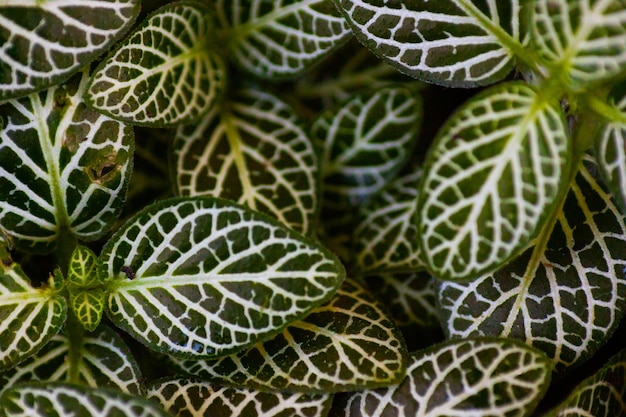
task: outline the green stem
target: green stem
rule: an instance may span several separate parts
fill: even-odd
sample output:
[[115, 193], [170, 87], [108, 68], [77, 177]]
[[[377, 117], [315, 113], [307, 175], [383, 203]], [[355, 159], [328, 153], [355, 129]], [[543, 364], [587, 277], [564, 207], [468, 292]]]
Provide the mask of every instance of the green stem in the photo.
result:
[[61, 270], [64, 276], [67, 276], [71, 256], [78, 243], [76, 236], [70, 231], [66, 229], [62, 229], [59, 233], [56, 245], [55, 254], [55, 260], [57, 264]]
[[67, 382], [74, 383], [81, 383], [80, 378], [80, 367], [82, 362], [84, 335], [85, 331], [83, 327], [75, 316], [72, 310], [68, 308], [67, 318], [65, 326], [65, 332], [68, 339], [68, 343], [69, 349], [67, 357], [68, 365], [68, 371]]

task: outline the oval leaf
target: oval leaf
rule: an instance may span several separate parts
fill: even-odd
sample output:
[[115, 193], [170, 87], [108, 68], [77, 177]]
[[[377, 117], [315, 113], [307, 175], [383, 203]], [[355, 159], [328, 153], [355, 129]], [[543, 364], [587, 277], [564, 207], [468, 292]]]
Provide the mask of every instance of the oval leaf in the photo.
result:
[[519, 16], [521, 9], [520, 0], [502, 1], [491, 0], [487, 1], [447, 0], [430, 1], [426, 0], [399, 3], [377, 2], [365, 0], [335, 0], [360, 42], [382, 59], [403, 72], [425, 81], [448, 86], [467, 87], [490, 84], [504, 78], [513, 67], [513, 50], [521, 47], [520, 26], [524, 19]]
[[[196, 197], [167, 200], [147, 208], [126, 223], [105, 246], [100, 256], [109, 280], [108, 314], [113, 322], [153, 349], [180, 357], [213, 357], [227, 355], [274, 335], [290, 322], [301, 318], [313, 308], [330, 298], [343, 281], [345, 274], [343, 267], [333, 254], [267, 216], [226, 200]], [[125, 266], [134, 269], [134, 279], [130, 279], [122, 270]]]
[[295, 230], [309, 234], [317, 212], [318, 180], [318, 160], [313, 148], [294, 110], [275, 96], [255, 90], [244, 90], [237, 93], [221, 112], [212, 111], [196, 125], [181, 126], [177, 131], [174, 144], [173, 173], [178, 194], [182, 196], [210, 195], [233, 200], [257, 210], [272, 215]]
[[160, 8], [148, 17], [115, 52], [104, 61], [95, 72], [88, 88], [87, 101], [92, 107], [116, 119], [154, 127], [170, 126], [193, 121], [209, 111], [219, 98], [225, 85], [225, 68], [221, 58], [208, 43], [208, 38], [213, 30], [208, 11], [198, 3], [188, 2], [178, 2]]
[[536, 240], [533, 245], [512, 263], [490, 275], [485, 275], [470, 283], [442, 282], [438, 290], [440, 313], [445, 333], [452, 338], [464, 338], [482, 335], [505, 336], [520, 339], [546, 352], [555, 364], [555, 370], [562, 373], [566, 368], [576, 366], [595, 353], [615, 330], [626, 308], [626, 282], [623, 271], [626, 265], [626, 223], [611, 199], [589, 172], [598, 169], [592, 164], [580, 170], [567, 198], [563, 211], [559, 212], [555, 226], [547, 243]]
[[439, 278], [455, 280], [472, 279], [498, 268], [528, 246], [554, 208], [568, 175], [571, 156], [566, 123], [558, 103], [541, 96], [530, 86], [519, 83], [509, 83], [494, 87], [474, 97], [457, 111], [439, 133], [429, 152], [424, 169], [424, 177], [418, 197], [418, 229], [425, 260], [431, 273]]
[[449, 342], [416, 352], [411, 355], [406, 379], [399, 385], [388, 388], [354, 393], [334, 405], [335, 416], [358, 417], [373, 416], [415, 416], [442, 417], [457, 416], [472, 417], [495, 416], [529, 416], [549, 385], [551, 368], [549, 360], [539, 351], [514, 340], [485, 338]]
[[36, 0], [12, 0], [0, 2], [0, 84], [0, 100], [22, 96], [62, 82], [104, 52], [126, 32], [140, 12], [139, 0], [107, 0], [83, 2], [46, 1]]
[[270, 392], [214, 386], [208, 383], [190, 379], [168, 379], [154, 382], [148, 389], [147, 395], [149, 399], [160, 404], [168, 411], [174, 415], [181, 416], [191, 415], [200, 417], [227, 416], [281, 417], [285, 416], [296, 417], [326, 417], [332, 401], [332, 395], [310, 395], [298, 393]]
[[69, 300], [70, 306], [79, 323], [88, 331], [92, 331], [99, 325], [105, 308], [106, 298], [106, 294], [104, 290], [100, 288], [94, 288], [86, 290], [81, 289], [69, 288]]
[[0, 113], [5, 119], [4, 127], [0, 132], [0, 225], [14, 241], [18, 248], [36, 252], [48, 252], [53, 249], [61, 232], [69, 233], [83, 240], [94, 240], [106, 233], [118, 216], [125, 198], [125, 192], [132, 166], [133, 132], [131, 128], [87, 108], [82, 100], [89, 74], [85, 71], [63, 84], [18, 100], [12, 100], [0, 105]]
[[71, 254], [66, 281], [67, 286], [71, 287], [87, 289], [100, 284], [96, 266], [97, 262], [97, 258], [93, 251], [82, 245], [77, 245]]

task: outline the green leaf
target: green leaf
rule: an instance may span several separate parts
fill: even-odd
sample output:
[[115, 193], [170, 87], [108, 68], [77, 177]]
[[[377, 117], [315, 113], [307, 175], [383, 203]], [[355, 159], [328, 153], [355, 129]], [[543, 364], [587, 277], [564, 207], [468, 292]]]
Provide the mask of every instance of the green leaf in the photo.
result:
[[626, 50], [623, 46], [626, 42], [626, 1], [622, 0], [601, 1], [589, 0], [564, 0], [556, 2], [549, 0], [537, 0], [533, 2], [534, 10], [531, 25], [534, 48], [544, 62], [549, 73], [567, 76], [570, 86], [577, 88], [581, 88], [589, 84], [604, 81], [623, 73], [626, 63]]
[[147, 399], [113, 390], [92, 388], [85, 386], [63, 383], [30, 383], [11, 388], [5, 391], [0, 399], [6, 417], [22, 416], [39, 417], [65, 417], [69, 415], [80, 417], [172, 417], [168, 413]]
[[5, 245], [0, 243], [0, 371], [10, 368], [40, 350], [59, 330], [66, 318], [66, 305], [65, 300], [60, 294], [62, 282], [58, 277], [51, 276], [48, 283], [49, 287], [33, 288], [30, 282], [19, 265], [12, 260], [7, 251]]
[[538, 239], [519, 258], [492, 274], [487, 274], [470, 283], [442, 282], [438, 289], [440, 315], [444, 330], [450, 338], [465, 338], [481, 335], [504, 336], [520, 339], [544, 351], [554, 362], [556, 371], [562, 373], [566, 368], [576, 366], [595, 353], [615, 330], [626, 308], [626, 281], [623, 276], [626, 263], [626, 224], [610, 196], [590, 173], [597, 171], [597, 166], [588, 160], [578, 173], [566, 199], [564, 209], [557, 214], [557, 221], [547, 242]]
[[471, 87], [493, 83], [505, 77], [512, 68], [514, 51], [519, 50], [524, 42], [521, 38], [522, 8], [520, 0], [504, 1], [441, 0], [435, 1], [421, 0], [401, 3], [377, 2], [362, 0], [334, 0], [343, 13], [359, 41], [378, 56], [402, 72], [431, 83], [457, 87]]
[[106, 233], [118, 216], [124, 201], [126, 188], [132, 166], [133, 132], [131, 128], [87, 108], [82, 100], [89, 74], [85, 71], [64, 84], [18, 100], [12, 100], [0, 105], [0, 113], [6, 122], [0, 134], [0, 225], [13, 240], [17, 248], [35, 252], [48, 252], [53, 249], [61, 233], [68, 233], [82, 240], [94, 240]]
[[177, 2], [162, 7], [149, 16], [96, 70], [88, 88], [87, 101], [92, 107], [116, 119], [153, 127], [171, 126], [196, 120], [208, 111], [217, 102], [225, 86], [225, 67], [221, 58], [209, 44], [209, 38], [214, 29], [207, 8], [200, 3], [190, 2]]
[[402, 336], [384, 312], [384, 307], [368, 292], [353, 281], [347, 279], [332, 300], [326, 304], [315, 309], [303, 320], [290, 324], [280, 335], [234, 355], [211, 361], [185, 360], [172, 360], [184, 372], [219, 384], [239, 386], [267, 391], [284, 390], [302, 392], [338, 392], [380, 387], [399, 382], [403, 378], [406, 367], [406, 350]]
[[0, 374], [0, 388], [7, 389], [19, 383], [39, 381], [58, 382], [72, 382], [95, 388], [109, 388], [132, 394], [143, 394], [143, 389], [139, 367], [129, 349], [119, 335], [111, 329], [105, 326], [100, 326], [93, 333], [83, 334], [82, 338], [69, 338], [65, 333], [60, 333], [52, 337], [46, 346], [40, 351], [15, 367]]
[[423, 256], [432, 274], [442, 279], [459, 280], [472, 279], [496, 269], [520, 253], [536, 235], [559, 200], [559, 190], [565, 188], [572, 158], [566, 123], [558, 102], [540, 95], [530, 86], [520, 83], [509, 83], [496, 86], [474, 97], [457, 111], [440, 131], [431, 148], [424, 167], [424, 178], [419, 192], [418, 213], [418, 234], [421, 238]]
[[225, 0], [218, 0], [216, 6], [221, 29], [221, 37], [226, 39], [225, 49], [235, 64], [250, 73], [268, 79], [296, 76], [324, 58], [350, 38], [351, 33], [345, 21], [335, 8], [330, 0], [271, 0], [260, 3], [248, 0], [229, 1]]
[[138, 0], [109, 0], [82, 2], [71, 2], [28, 0], [3, 0], [0, 4], [0, 91], [0, 100], [23, 96], [62, 82], [96, 58], [118, 40], [132, 24], [139, 13], [140, 8]]
[[529, 416], [549, 386], [551, 366], [550, 361], [539, 351], [519, 342], [506, 339], [480, 338], [460, 341], [453, 341], [413, 353], [410, 358], [407, 376], [401, 384], [391, 387], [353, 393], [334, 405], [335, 416], [357, 417], [374, 416], [424, 416], [433, 417], [466, 416], [470, 417], [495, 416]]
[[87, 330], [92, 331], [99, 325], [105, 308], [106, 298], [106, 294], [104, 290], [100, 288], [94, 288], [85, 290], [81, 289], [74, 289], [70, 288], [69, 297], [70, 306], [74, 314], [82, 326]]
[[196, 125], [181, 126], [176, 133], [172, 162], [176, 188], [179, 195], [184, 196], [210, 195], [233, 200], [259, 211], [272, 215], [295, 230], [309, 234], [317, 214], [318, 194], [318, 160], [311, 143], [302, 127], [302, 123], [294, 110], [275, 96], [256, 90], [241, 90], [220, 110], [211, 111]]
[[71, 255], [68, 267], [67, 280], [67, 286], [70, 287], [86, 289], [101, 284], [101, 281], [98, 276], [96, 267], [97, 261], [97, 256], [88, 248], [82, 245], [77, 245]]
[[172, 414], [181, 416], [186, 415], [213, 417], [211, 416], [274, 417], [326, 417], [332, 401], [332, 396], [327, 394], [317, 395], [310, 395], [299, 393], [275, 392], [263, 392], [255, 390], [215, 386], [208, 383], [190, 379], [166, 379], [154, 383], [148, 387], [147, 398], [159, 403]]
[[[198, 197], [166, 200], [148, 207], [126, 223], [103, 248], [100, 258], [109, 278], [108, 315], [114, 323], [154, 350], [180, 357], [213, 357], [227, 355], [274, 335], [290, 322], [300, 319], [312, 309], [330, 298], [343, 281], [345, 274], [343, 267], [329, 251], [267, 216], [231, 202], [215, 198]], [[124, 267], [134, 270], [134, 280], [127, 276]]]
[[626, 350], [623, 350], [611, 358], [598, 372], [581, 383], [575, 389], [562, 403], [545, 416], [547, 417], [585, 416], [602, 417], [626, 416]]

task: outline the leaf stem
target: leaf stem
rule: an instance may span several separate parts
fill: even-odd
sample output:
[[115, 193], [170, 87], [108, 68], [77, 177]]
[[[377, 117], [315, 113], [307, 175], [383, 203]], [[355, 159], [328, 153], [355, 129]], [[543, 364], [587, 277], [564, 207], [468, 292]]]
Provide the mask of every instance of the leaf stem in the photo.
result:
[[85, 330], [74, 314], [73, 310], [68, 308], [65, 328], [65, 332], [68, 339], [68, 352], [67, 359], [68, 363], [67, 382], [74, 383], [81, 383], [80, 378], [80, 367], [82, 360], [82, 349]]

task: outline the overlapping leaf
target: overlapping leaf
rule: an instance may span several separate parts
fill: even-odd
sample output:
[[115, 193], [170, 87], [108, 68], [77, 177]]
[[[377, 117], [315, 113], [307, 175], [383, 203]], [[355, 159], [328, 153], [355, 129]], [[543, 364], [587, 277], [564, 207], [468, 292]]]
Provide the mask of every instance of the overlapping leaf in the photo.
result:
[[0, 110], [5, 122], [0, 134], [0, 225], [13, 239], [17, 247], [37, 252], [47, 252], [53, 248], [61, 232], [69, 233], [83, 240], [92, 240], [100, 237], [110, 228], [121, 210], [132, 165], [133, 133], [131, 128], [87, 108], [82, 100], [88, 77], [86, 70], [63, 85], [17, 100], [12, 100], [0, 105]]
[[113, 322], [153, 349], [181, 357], [213, 357], [227, 355], [274, 335], [290, 322], [301, 318], [313, 308], [329, 299], [343, 281], [345, 274], [342, 266], [330, 252], [267, 216], [226, 200], [196, 197], [167, 200], [148, 207], [126, 223], [109, 241], [100, 255], [109, 283], [108, 315]]
[[492, 274], [487, 274], [468, 284], [443, 282], [437, 291], [444, 330], [451, 338], [465, 338], [480, 335], [496, 335], [517, 338], [541, 349], [554, 361], [556, 370], [562, 372], [565, 368], [579, 364], [594, 353], [616, 328], [626, 308], [626, 282], [623, 271], [626, 264], [626, 228], [623, 218], [607, 193], [590, 173], [598, 168], [593, 165], [582, 167], [567, 197], [563, 211], [558, 214], [557, 222], [547, 243], [538, 240], [516, 260]]
[[98, 274], [97, 263], [97, 256], [89, 249], [79, 244], [72, 253], [70, 258], [66, 282], [69, 295], [69, 303], [74, 315], [83, 327], [89, 331], [93, 331], [99, 324], [104, 310], [105, 302], [105, 293], [103, 288], [101, 288], [103, 283]]
[[3, 393], [0, 402], [4, 416], [9, 417], [23, 416], [36, 417], [65, 417], [69, 415], [78, 416], [123, 417], [172, 417], [158, 406], [146, 399], [118, 391], [106, 389], [100, 389], [65, 383], [30, 383], [10, 388]]
[[570, 168], [571, 151], [565, 121], [558, 103], [537, 94], [532, 87], [519, 83], [508, 83], [494, 87], [474, 97], [455, 113], [439, 133], [431, 149], [424, 168], [424, 177], [419, 194], [418, 213], [418, 228], [424, 259], [432, 273], [440, 279], [466, 280], [494, 270], [526, 248], [555, 206], [559, 192], [565, 184]]
[[293, 109], [273, 95], [251, 89], [241, 91], [228, 102], [226, 110], [209, 112], [197, 125], [181, 126], [177, 131], [174, 147], [173, 168], [176, 186], [179, 196], [210, 195], [230, 199], [271, 215], [299, 232], [310, 233], [313, 221], [317, 213], [318, 187], [318, 160], [311, 143], [301, 126], [301, 122]]
[[139, 12], [139, 0], [108, 0], [80, 2], [25, 0], [4, 0], [0, 5], [0, 100], [26, 95], [64, 81], [109, 48], [132, 24]]
[[315, 395], [310, 395], [299, 393], [273, 392], [264, 392], [253, 390], [232, 388], [217, 386], [191, 379], [170, 379], [156, 382], [149, 387], [147, 394], [148, 398], [161, 404], [166, 410], [175, 415], [187, 415], [211, 417], [213, 416], [278, 417], [288, 416], [293, 417], [326, 417], [332, 401], [332, 396], [327, 394]]
[[626, 42], [626, 0], [569, 0], [556, 2], [548, 0], [533, 1], [534, 9], [531, 27], [533, 31], [532, 36], [536, 50], [552, 72], [561, 72], [568, 75], [570, 84], [574, 87], [581, 87], [590, 83], [602, 81], [624, 72], [626, 61], [626, 50], [623, 46]]
[[42, 350], [10, 370], [0, 374], [0, 387], [4, 390], [21, 383], [39, 381], [48, 381], [71, 382], [97, 388], [109, 388], [133, 394], [141, 394], [143, 390], [139, 368], [129, 349], [120, 337], [111, 329], [105, 326], [99, 326], [93, 333], [85, 334], [80, 338], [72, 337], [71, 339], [64, 333], [56, 334]]
[[30, 282], [18, 264], [12, 261], [3, 242], [0, 242], [0, 370], [8, 369], [41, 349], [59, 330], [66, 318], [66, 304], [64, 298], [59, 295], [62, 284], [59, 276], [50, 276], [49, 288], [33, 288]]
[[503, 1], [490, 0], [486, 1], [458, 0], [420, 1], [396, 3], [383, 3], [366, 0], [334, 0], [343, 13], [358, 39], [378, 56], [403, 72], [423, 80], [442, 85], [465, 87], [490, 84], [501, 79], [513, 68], [514, 51], [520, 48], [522, 32], [521, 0]]
[[227, 47], [233, 61], [248, 72], [264, 78], [273, 79], [297, 75], [325, 57], [351, 37], [351, 33], [345, 21], [335, 8], [330, 0], [274, 0], [259, 2], [248, 0], [218, 0], [216, 6], [224, 38], [228, 40]]
[[380, 389], [357, 392], [345, 397], [334, 406], [335, 416], [355, 417], [376, 416], [404, 416], [445, 417], [454, 416], [473, 417], [496, 416], [529, 416], [549, 385], [551, 367], [548, 358], [539, 351], [514, 340], [486, 338], [450, 342], [412, 353], [406, 377], [400, 385]]
[[330, 302], [314, 310], [303, 320], [291, 324], [279, 335], [270, 340], [256, 345], [245, 351], [213, 361], [175, 360], [176, 365], [185, 372], [214, 382], [264, 390], [282, 390], [304, 392], [337, 392], [384, 386], [399, 382], [404, 376], [406, 350], [402, 337], [390, 319], [386, 317], [381, 304], [371, 295], [353, 281], [347, 280]]
[[177, 2], [160, 8], [147, 18], [143, 23], [95, 72], [88, 88], [87, 100], [92, 107], [116, 119], [149, 126], [169, 126], [192, 121], [207, 113], [220, 97], [225, 83], [225, 71], [222, 59], [207, 42], [213, 34], [213, 26], [207, 10], [198, 3], [188, 2]]

